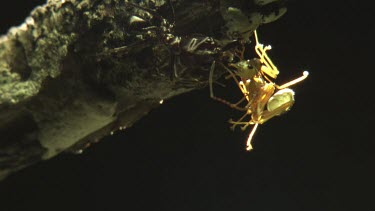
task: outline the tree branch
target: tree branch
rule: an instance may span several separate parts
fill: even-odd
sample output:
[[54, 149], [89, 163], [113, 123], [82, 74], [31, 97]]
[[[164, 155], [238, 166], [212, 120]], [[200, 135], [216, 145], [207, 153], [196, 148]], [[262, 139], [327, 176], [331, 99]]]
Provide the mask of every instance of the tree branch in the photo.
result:
[[[285, 12], [284, 1], [255, 1], [202, 0], [144, 0], [138, 4], [122, 0], [49, 0], [45, 5], [35, 8], [21, 26], [10, 29], [8, 33], [0, 38], [0, 178], [4, 178], [11, 173], [38, 161], [48, 159], [64, 151], [81, 152], [85, 147], [116, 130], [129, 127], [153, 108], [159, 106], [159, 101], [196, 89], [204, 87], [208, 82], [208, 70], [214, 60], [223, 60], [223, 54], [233, 48], [226, 44], [239, 40], [246, 41], [250, 35], [259, 25], [278, 19]], [[215, 78], [219, 77], [222, 72], [216, 71]]]

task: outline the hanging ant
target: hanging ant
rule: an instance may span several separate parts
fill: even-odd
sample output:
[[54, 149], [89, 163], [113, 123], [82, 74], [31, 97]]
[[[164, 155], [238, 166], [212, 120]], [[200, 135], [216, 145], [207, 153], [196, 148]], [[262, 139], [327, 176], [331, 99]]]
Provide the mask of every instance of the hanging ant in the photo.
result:
[[[237, 121], [229, 120], [233, 130], [238, 125], [243, 125], [240, 129], [245, 130], [250, 125], [254, 125], [247, 139], [247, 150], [249, 151], [253, 149], [251, 143], [251, 141], [259, 124], [262, 124], [270, 119], [287, 111], [291, 108], [294, 102], [294, 90], [287, 88], [307, 78], [308, 72], [304, 71], [302, 76], [288, 82], [282, 85], [278, 85], [269, 79], [269, 77], [275, 80], [279, 72], [277, 68], [267, 54], [266, 51], [271, 49], [271, 46], [263, 46], [263, 44], [259, 43], [256, 30], [254, 31], [255, 41], [256, 41], [255, 52], [260, 57], [252, 60], [243, 60], [243, 52], [241, 55], [241, 60], [236, 63], [229, 64], [229, 66], [234, 68], [235, 71], [230, 70], [227, 66], [222, 65], [229, 73], [231, 78], [235, 81], [244, 96], [241, 100], [234, 104], [213, 95], [212, 78], [213, 72], [215, 68], [215, 63], [212, 64], [209, 78], [210, 94], [211, 98], [226, 104], [235, 109], [247, 112]], [[250, 121], [242, 121], [246, 116], [250, 116]], [[246, 100], [247, 102], [243, 108], [239, 105]]]

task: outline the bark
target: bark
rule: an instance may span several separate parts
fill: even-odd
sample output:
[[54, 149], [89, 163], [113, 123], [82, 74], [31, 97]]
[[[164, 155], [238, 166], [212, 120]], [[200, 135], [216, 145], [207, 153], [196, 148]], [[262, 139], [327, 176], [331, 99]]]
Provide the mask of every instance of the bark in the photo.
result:
[[[166, 100], [172, 97], [207, 85], [210, 66], [213, 61], [223, 61], [227, 52], [232, 52], [237, 40], [246, 41], [254, 30], [260, 25], [276, 20], [285, 12], [284, 1], [266, 0], [246, 0], [232, 2], [228, 0], [145, 0], [141, 1], [107, 0], [49, 0], [46, 4], [35, 8], [22, 26], [11, 28], [7, 34], [0, 37], [0, 178], [4, 178], [11, 173], [38, 161], [48, 159], [62, 152], [79, 152], [115, 130], [128, 128], [152, 109], [160, 105], [161, 100]], [[218, 70], [215, 74], [215, 78], [219, 77], [222, 71]]]

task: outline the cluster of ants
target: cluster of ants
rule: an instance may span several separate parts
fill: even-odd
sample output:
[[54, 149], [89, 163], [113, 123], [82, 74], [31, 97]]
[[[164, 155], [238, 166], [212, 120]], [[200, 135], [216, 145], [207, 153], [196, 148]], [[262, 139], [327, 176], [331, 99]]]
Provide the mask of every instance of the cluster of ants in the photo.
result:
[[[255, 51], [258, 57], [248, 61], [244, 57], [244, 49], [243, 44], [240, 53], [234, 51], [220, 52], [222, 56], [226, 53], [234, 55], [239, 58], [234, 62], [223, 62], [219, 59], [214, 60], [210, 68], [208, 84], [209, 84], [210, 96], [213, 99], [223, 103], [235, 109], [245, 112], [243, 116], [236, 121], [228, 120], [233, 129], [240, 124], [243, 131], [250, 125], [254, 125], [248, 136], [246, 150], [250, 151], [253, 149], [251, 141], [259, 124], [262, 124], [270, 119], [287, 111], [291, 108], [294, 102], [294, 91], [289, 87], [306, 79], [309, 73], [305, 70], [301, 76], [282, 85], [277, 85], [274, 81], [278, 75], [279, 71], [267, 54], [267, 51], [271, 49], [271, 45], [265, 46], [259, 42], [257, 32], [254, 30], [255, 44]], [[160, 26], [154, 27], [156, 36], [166, 45], [172, 49], [177, 49], [180, 51], [185, 51], [193, 54], [202, 45], [206, 45], [209, 41], [212, 45], [213, 39], [205, 38], [178, 37], [172, 34], [173, 25], [156, 13], [156, 11], [141, 7], [132, 3], [127, 3], [128, 6], [137, 8], [148, 12], [160, 20]], [[214, 78], [213, 80], [214, 71], [216, 67], [216, 62], [230, 74], [226, 78], [232, 78], [235, 82], [243, 95], [242, 99], [235, 103], [231, 103], [214, 95], [213, 88]], [[205, 54], [213, 54], [217, 53], [217, 48], [216, 50], [200, 52], [200, 55]], [[137, 16], [136, 20], [144, 21]], [[248, 120], [243, 120], [247, 117], [251, 118]], [[184, 42], [189, 44], [182, 45]], [[146, 30], [150, 30], [149, 26]]]

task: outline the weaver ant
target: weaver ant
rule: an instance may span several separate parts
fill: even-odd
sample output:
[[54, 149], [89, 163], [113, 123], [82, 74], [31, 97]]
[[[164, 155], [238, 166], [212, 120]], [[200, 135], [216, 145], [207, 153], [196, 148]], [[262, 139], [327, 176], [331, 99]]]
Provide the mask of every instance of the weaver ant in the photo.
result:
[[[257, 32], [254, 30], [255, 42], [256, 40], [255, 51], [259, 58], [251, 60], [243, 60], [243, 51], [241, 54], [241, 59], [239, 62], [229, 64], [229, 67], [233, 67], [235, 71], [230, 70], [227, 66], [221, 65], [230, 73], [229, 78], [231, 77], [236, 83], [244, 96], [241, 100], [234, 104], [220, 98], [213, 96], [212, 77], [215, 66], [215, 61], [211, 66], [209, 79], [210, 93], [211, 98], [226, 104], [235, 109], [247, 112], [241, 118], [236, 121], [230, 119], [229, 122], [233, 126], [230, 128], [234, 129], [238, 125], [244, 125], [240, 128], [244, 130], [250, 125], [254, 125], [248, 137], [246, 150], [250, 151], [252, 149], [251, 141], [259, 124], [262, 124], [268, 120], [289, 110], [292, 106], [294, 102], [294, 90], [287, 88], [307, 78], [308, 72], [304, 70], [303, 75], [282, 85], [275, 84], [269, 77], [275, 79], [279, 73], [277, 68], [269, 57], [266, 51], [271, 49], [271, 46], [263, 46], [258, 40]], [[247, 103], [244, 107], [238, 106], [246, 99]], [[250, 116], [250, 121], [242, 121], [246, 116]]]

